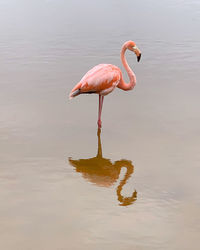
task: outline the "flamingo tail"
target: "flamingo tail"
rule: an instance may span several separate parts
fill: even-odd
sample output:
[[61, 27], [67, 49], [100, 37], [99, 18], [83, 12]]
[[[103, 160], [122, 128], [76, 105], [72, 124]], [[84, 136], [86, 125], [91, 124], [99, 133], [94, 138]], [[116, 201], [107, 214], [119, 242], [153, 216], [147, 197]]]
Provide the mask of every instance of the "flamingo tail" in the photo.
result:
[[69, 98], [70, 99], [71, 99], [79, 95], [80, 93], [81, 95], [81, 88], [80, 90], [81, 86], [81, 83], [78, 83], [72, 90], [70, 93]]
[[70, 99], [71, 99], [77, 96], [81, 93], [80, 89], [79, 89], [77, 90], [76, 90], [70, 93], [69, 98]]

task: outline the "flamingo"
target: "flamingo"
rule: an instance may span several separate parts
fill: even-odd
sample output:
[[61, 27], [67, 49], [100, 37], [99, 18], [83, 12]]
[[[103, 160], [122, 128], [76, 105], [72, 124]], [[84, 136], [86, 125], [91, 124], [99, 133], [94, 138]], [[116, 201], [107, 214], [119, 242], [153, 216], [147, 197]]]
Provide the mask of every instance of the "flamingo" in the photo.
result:
[[105, 187], [111, 187], [121, 176], [121, 171], [123, 167], [126, 168], [126, 172], [123, 178], [119, 183], [116, 189], [117, 198], [120, 203], [119, 206], [127, 206], [133, 204], [137, 199], [137, 192], [135, 189], [130, 197], [126, 197], [121, 194], [123, 188], [126, 184], [128, 180], [134, 172], [134, 166], [130, 160], [122, 159], [114, 162], [111, 159], [105, 158], [103, 156], [101, 140], [101, 130], [102, 129], [98, 128], [97, 133], [98, 140], [98, 144], [97, 153], [95, 157], [84, 159], [80, 159], [76, 160], [69, 157], [68, 159], [71, 166], [73, 166], [76, 172], [81, 173], [83, 178], [92, 183], [98, 186]]
[[131, 90], [135, 87], [136, 81], [136, 77], [131, 69], [128, 64], [125, 57], [125, 53], [127, 49], [135, 53], [137, 57], [137, 61], [139, 62], [141, 57], [141, 53], [134, 42], [130, 40], [131, 41], [126, 41], [123, 45], [121, 49], [121, 60], [124, 67], [129, 77], [130, 81], [129, 83], [125, 83], [123, 79], [121, 70], [117, 66], [110, 64], [101, 64], [97, 65], [90, 70], [84, 75], [80, 81], [71, 91], [69, 97], [70, 99], [75, 97], [81, 94], [99, 94], [99, 100], [98, 119], [97, 124], [100, 129], [102, 125], [101, 116], [103, 103], [105, 94], [106, 96], [113, 91], [117, 87], [125, 91]]

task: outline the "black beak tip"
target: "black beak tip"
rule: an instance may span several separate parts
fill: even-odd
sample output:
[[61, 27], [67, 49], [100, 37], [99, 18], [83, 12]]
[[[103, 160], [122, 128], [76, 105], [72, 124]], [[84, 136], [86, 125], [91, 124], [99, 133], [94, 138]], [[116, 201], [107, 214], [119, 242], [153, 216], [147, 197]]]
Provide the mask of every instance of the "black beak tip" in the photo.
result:
[[141, 58], [141, 52], [138, 57], [137, 55], [137, 61], [139, 62]]

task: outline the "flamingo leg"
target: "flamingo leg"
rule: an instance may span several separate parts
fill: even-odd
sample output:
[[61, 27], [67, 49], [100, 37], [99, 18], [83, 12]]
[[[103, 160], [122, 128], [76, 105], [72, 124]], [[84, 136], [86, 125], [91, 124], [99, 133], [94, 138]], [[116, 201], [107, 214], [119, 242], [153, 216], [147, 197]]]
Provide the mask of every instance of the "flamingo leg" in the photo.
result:
[[103, 105], [104, 96], [99, 95], [99, 105], [98, 116], [98, 120], [97, 125], [98, 123], [98, 128], [101, 128], [102, 123], [101, 120], [102, 107]]

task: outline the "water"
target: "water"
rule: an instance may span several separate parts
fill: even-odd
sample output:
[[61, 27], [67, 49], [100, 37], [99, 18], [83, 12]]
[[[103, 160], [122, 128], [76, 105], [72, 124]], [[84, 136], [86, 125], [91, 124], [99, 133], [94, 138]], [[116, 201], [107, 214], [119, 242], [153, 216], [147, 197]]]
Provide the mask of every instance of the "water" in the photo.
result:
[[[200, 17], [200, 3], [194, 0], [153, 1], [80, 1], [48, 0], [32, 1], [0, 0], [0, 29], [1, 33], [0, 46], [0, 87], [0, 220], [0, 245], [2, 249], [10, 250], [45, 249], [98, 249], [199, 249], [200, 211], [199, 179], [200, 171], [200, 117], [199, 113], [200, 101], [199, 97], [200, 37], [199, 29]], [[119, 55], [121, 46], [125, 40], [134, 40], [142, 52], [142, 60], [138, 64], [134, 55], [127, 53], [127, 60], [137, 75], [137, 84], [133, 92], [124, 92], [118, 89], [105, 98], [102, 117], [103, 127], [102, 132], [96, 130], [97, 111], [98, 99], [96, 95], [80, 96], [71, 101], [67, 98], [72, 88], [90, 68], [99, 63], [112, 63], [122, 68]], [[123, 69], [125, 80], [127, 77]]]

